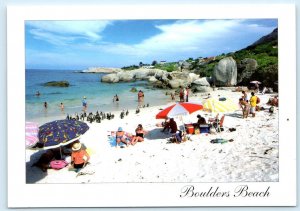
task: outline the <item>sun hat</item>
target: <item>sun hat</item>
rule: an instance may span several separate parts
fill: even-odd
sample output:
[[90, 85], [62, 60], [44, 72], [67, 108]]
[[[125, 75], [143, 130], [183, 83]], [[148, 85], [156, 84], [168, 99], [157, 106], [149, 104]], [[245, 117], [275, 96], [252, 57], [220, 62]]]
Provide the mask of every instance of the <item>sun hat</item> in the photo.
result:
[[87, 96], [82, 97], [85, 99], [86, 97]]
[[82, 143], [74, 143], [72, 147], [73, 152], [74, 151], [76, 151], [80, 150], [82, 145], [80, 144]]
[[120, 131], [123, 131], [122, 127], [120, 127], [119, 126], [118, 131], [122, 132]]

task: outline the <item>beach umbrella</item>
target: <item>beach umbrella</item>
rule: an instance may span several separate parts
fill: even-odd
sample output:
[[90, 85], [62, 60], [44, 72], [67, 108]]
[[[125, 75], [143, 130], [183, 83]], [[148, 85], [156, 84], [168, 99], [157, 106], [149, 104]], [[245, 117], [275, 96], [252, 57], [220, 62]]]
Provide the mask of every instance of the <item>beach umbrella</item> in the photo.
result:
[[39, 131], [38, 135], [39, 141], [37, 142], [37, 146], [38, 148], [49, 149], [58, 147], [66, 145], [76, 140], [82, 135], [89, 129], [89, 126], [85, 123], [80, 121], [74, 120], [57, 120], [55, 121], [49, 122], [39, 127]]
[[233, 102], [229, 99], [225, 99], [224, 101], [220, 101], [219, 99], [212, 98], [205, 100], [205, 102], [203, 104], [204, 109], [203, 110], [205, 111], [217, 113], [222, 112], [231, 112], [235, 111], [239, 109], [238, 104]]
[[26, 143], [25, 144], [26, 148], [30, 148], [34, 146], [38, 141], [39, 140], [38, 138], [38, 134], [39, 128], [37, 123], [31, 122], [26, 122], [25, 127], [25, 139]]
[[259, 84], [261, 84], [261, 82], [257, 81], [250, 81], [250, 83]]
[[199, 110], [203, 109], [203, 105], [194, 103], [182, 102], [184, 103], [177, 103], [173, 105], [168, 107], [165, 109], [161, 111], [156, 115], [156, 119], [164, 119], [168, 117], [171, 118], [178, 116], [180, 116], [187, 115]]

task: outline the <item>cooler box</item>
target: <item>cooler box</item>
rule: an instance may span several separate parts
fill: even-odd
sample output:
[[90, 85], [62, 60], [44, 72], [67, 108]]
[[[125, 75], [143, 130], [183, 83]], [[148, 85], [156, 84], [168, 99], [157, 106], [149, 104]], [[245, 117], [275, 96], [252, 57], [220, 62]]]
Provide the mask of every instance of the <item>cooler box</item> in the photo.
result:
[[186, 126], [185, 124], [186, 130], [186, 132], [189, 134], [194, 134], [194, 126], [191, 124], [187, 124]]
[[200, 133], [209, 133], [210, 132], [210, 128], [209, 125], [201, 125], [199, 126], [200, 128]]

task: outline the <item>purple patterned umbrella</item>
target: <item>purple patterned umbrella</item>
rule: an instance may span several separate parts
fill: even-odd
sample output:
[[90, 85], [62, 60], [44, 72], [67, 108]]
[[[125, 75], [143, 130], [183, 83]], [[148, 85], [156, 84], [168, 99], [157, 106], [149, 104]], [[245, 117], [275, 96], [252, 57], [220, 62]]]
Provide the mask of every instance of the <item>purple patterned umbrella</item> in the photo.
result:
[[89, 129], [89, 126], [85, 123], [80, 121], [74, 120], [57, 120], [45, 124], [41, 126], [40, 125], [38, 136], [39, 140], [37, 143], [37, 147], [39, 148], [48, 149], [55, 148], [57, 147], [66, 145], [76, 140]]

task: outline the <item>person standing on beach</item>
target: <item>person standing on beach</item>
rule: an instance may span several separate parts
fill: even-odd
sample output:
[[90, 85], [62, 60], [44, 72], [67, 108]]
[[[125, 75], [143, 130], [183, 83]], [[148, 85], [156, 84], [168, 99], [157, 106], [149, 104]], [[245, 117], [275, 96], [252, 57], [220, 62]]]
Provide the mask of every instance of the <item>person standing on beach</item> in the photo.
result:
[[48, 106], [47, 102], [44, 102], [44, 107], [46, 111], [48, 107]]
[[180, 96], [180, 102], [184, 102], [184, 91], [182, 87], [180, 87], [179, 98]]
[[185, 101], [188, 102], [189, 100], [189, 95], [190, 91], [189, 87], [186, 88], [185, 99], [186, 97]]
[[257, 95], [256, 97], [254, 92], [251, 92], [250, 105], [250, 112], [252, 115], [252, 117], [255, 117], [255, 114], [257, 102]]
[[143, 91], [139, 90], [138, 95], [138, 101], [139, 107], [141, 107], [144, 101], [144, 95]]
[[243, 100], [245, 101], [249, 101], [247, 93], [244, 91], [242, 91], [243, 96], [242, 97]]
[[62, 113], [64, 110], [64, 105], [61, 101], [60, 106]]
[[83, 111], [86, 112], [87, 110], [87, 105], [86, 96], [84, 96], [82, 101]]
[[174, 101], [175, 100], [175, 96], [173, 92], [171, 92], [170, 96], [171, 94], [171, 100]]
[[116, 94], [113, 99], [113, 102], [119, 102], [119, 98], [117, 94]]
[[250, 106], [248, 102], [249, 101], [247, 101], [242, 98], [240, 98], [239, 101], [239, 103], [242, 109], [243, 113], [243, 118], [247, 118], [249, 114]]

